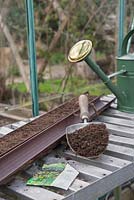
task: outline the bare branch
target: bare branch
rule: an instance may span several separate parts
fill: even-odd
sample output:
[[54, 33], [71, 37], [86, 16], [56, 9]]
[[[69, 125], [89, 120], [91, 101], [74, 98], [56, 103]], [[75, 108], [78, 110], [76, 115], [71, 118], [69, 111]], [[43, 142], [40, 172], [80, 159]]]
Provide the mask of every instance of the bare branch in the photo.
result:
[[[62, 33], [66, 26], [70, 16], [68, 15], [67, 17], [63, 10], [60, 6], [57, 0], [50, 0], [50, 2], [53, 2], [53, 7], [57, 12], [59, 16], [60, 21], [62, 21], [57, 32], [55, 33], [53, 38], [48, 48], [48, 50], [49, 52], [53, 50], [58, 42], [60, 38]], [[44, 66], [43, 64], [39, 70], [39, 75], [43, 74], [42, 73], [45, 69], [48, 63], [48, 60], [46, 60], [44, 64]], [[72, 10], [75, 4], [75, 0], [73, 0], [70, 7], [71, 8], [70, 11]]]
[[21, 58], [19, 54], [13, 39], [8, 28], [4, 22], [3, 23], [2, 18], [3, 20], [2, 15], [0, 15], [0, 26], [5, 36], [8, 41], [13, 54], [15, 59], [18, 66], [24, 82], [26, 85], [26, 87], [28, 91], [30, 90], [29, 81], [25, 72], [23, 63]]

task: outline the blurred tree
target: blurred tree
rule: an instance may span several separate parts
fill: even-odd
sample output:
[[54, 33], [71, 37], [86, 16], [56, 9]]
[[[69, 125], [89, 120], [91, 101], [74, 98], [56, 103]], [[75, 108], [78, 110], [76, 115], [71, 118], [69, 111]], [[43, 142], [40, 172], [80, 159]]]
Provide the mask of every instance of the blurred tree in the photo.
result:
[[[59, 52], [67, 58], [68, 51], [76, 41], [83, 39], [89, 39], [93, 41], [94, 52], [97, 52], [96, 60], [103, 61], [102, 65], [107, 63], [107, 66], [113, 65], [113, 59], [116, 54], [115, 48], [117, 37], [116, 35], [117, 31], [117, 15], [118, 1], [106, 0], [103, 1], [99, 0], [80, 0], [78, 1], [74, 0], [70, 1], [66, 0], [34, 0], [35, 25], [36, 35], [37, 58], [38, 68], [38, 72], [40, 76], [43, 76], [44, 71], [48, 63], [55, 63], [51, 62], [53, 58], [52, 54], [58, 55], [58, 59], [63, 58], [63, 56], [59, 56]], [[3, 21], [11, 36], [17, 51], [23, 64], [23, 59], [28, 59], [27, 53], [26, 34], [26, 24], [25, 1], [21, 1], [15, 0], [10, 1], [10, 7], [8, 4], [9, 0], [0, 0], [1, 4], [6, 3], [4, 7], [5, 11], [5, 17]], [[127, 0], [127, 28], [132, 14], [133, 4], [131, 0]], [[61, 59], [61, 63], [62, 62], [67, 59]], [[70, 73], [73, 71], [69, 69]], [[107, 60], [109, 62], [104, 62]]]

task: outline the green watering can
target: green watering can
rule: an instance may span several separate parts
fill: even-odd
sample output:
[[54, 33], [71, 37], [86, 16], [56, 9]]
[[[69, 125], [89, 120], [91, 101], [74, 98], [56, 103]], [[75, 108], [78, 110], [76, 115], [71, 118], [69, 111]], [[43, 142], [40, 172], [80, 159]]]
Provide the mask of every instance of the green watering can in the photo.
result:
[[[91, 59], [90, 55], [92, 48], [92, 42], [89, 40], [83, 40], [76, 43], [70, 50], [68, 57], [69, 61], [73, 63], [79, 62], [83, 60], [87, 63], [92, 70], [98, 75], [105, 84], [117, 98], [117, 109], [121, 111], [130, 113], [134, 113], [134, 53], [127, 53], [127, 48], [128, 42], [131, 37], [134, 33], [134, 30], [131, 30], [126, 36], [123, 41], [122, 45], [121, 56], [117, 58], [117, 72], [114, 73], [108, 76], [104, 73], [100, 67]], [[116, 85], [112, 83], [111, 78], [115, 76], [117, 76], [117, 81]]]

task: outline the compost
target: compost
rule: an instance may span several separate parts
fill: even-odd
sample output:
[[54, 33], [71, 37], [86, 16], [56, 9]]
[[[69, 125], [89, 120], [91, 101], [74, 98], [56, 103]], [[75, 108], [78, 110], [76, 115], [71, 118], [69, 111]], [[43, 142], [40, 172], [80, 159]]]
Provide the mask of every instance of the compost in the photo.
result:
[[105, 125], [106, 124], [91, 124], [74, 132], [70, 134], [68, 134], [68, 140], [71, 147], [73, 151], [75, 151], [76, 154], [86, 157], [97, 157], [102, 153], [104, 152], [108, 144], [109, 136], [108, 131]]
[[[60, 121], [71, 114], [72, 113], [73, 113], [79, 109], [78, 98], [74, 98], [69, 101], [65, 103], [53, 110], [44, 115], [41, 116], [33, 121], [22, 127], [20, 127], [20, 128], [1, 138], [0, 139], [0, 156], [1, 156], [8, 151], [21, 143], [22, 143], [31, 137], [35, 135], [53, 125], [59, 121]], [[96, 98], [94, 96], [90, 96], [89, 98], [89, 102], [91, 102], [91, 101]]]

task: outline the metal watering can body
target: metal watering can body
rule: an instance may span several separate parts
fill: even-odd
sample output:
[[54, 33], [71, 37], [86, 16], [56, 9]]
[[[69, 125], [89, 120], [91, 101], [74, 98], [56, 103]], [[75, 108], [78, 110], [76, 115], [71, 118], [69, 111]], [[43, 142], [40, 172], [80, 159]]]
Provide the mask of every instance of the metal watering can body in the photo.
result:
[[128, 42], [131, 37], [134, 33], [134, 30], [131, 30], [126, 36], [124, 39], [122, 44], [121, 55], [120, 57], [117, 57], [117, 71], [124, 70], [122, 69], [126, 70], [126, 72], [117, 76], [117, 84], [120, 91], [123, 91], [126, 97], [126, 99], [123, 104], [120, 104], [120, 102], [118, 102], [118, 109], [121, 111], [127, 112], [134, 113], [134, 53], [127, 53], [127, 48]]
[[[90, 55], [92, 47], [92, 42], [89, 40], [83, 40], [76, 43], [70, 50], [68, 58], [70, 62], [74, 63], [77, 62], [84, 60], [90, 67], [101, 79], [117, 98], [117, 109], [124, 112], [134, 113], [134, 54], [127, 54], [127, 46], [129, 39], [132, 35], [134, 33], [134, 29], [127, 34], [123, 41], [122, 48], [122, 54], [121, 56], [117, 58], [117, 72], [114, 73], [108, 76], [104, 73], [101, 69], [90, 57]], [[115, 86], [110, 79], [115, 76], [117, 76], [117, 82]]]

